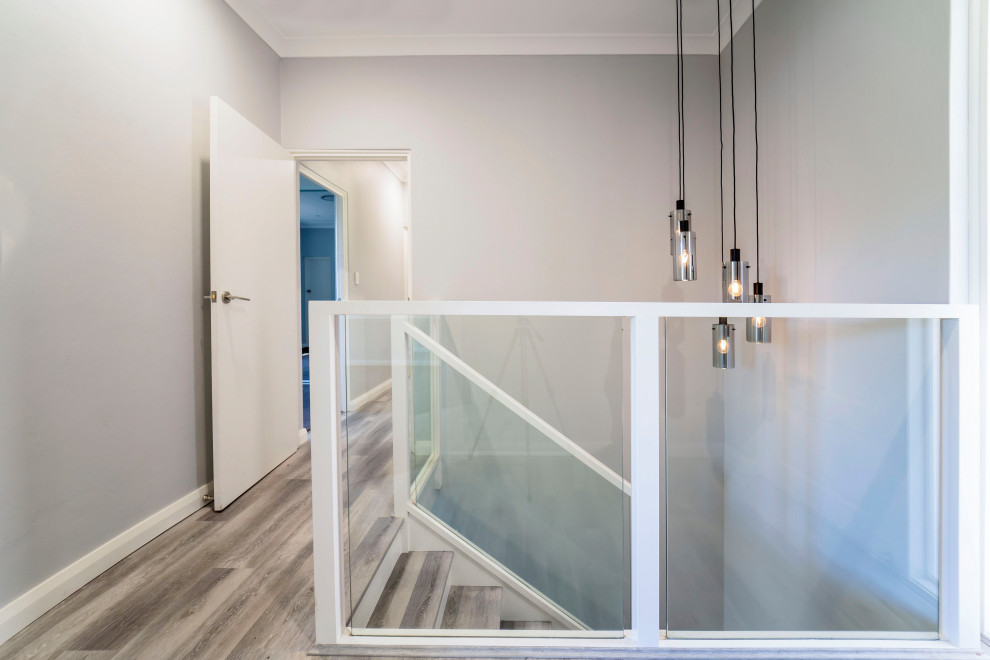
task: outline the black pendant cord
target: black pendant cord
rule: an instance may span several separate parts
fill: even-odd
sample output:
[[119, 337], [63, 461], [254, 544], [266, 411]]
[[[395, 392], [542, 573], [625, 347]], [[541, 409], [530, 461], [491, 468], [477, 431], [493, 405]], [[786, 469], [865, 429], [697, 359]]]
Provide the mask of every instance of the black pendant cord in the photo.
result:
[[755, 24], [755, 0], [751, 0], [751, 18], [753, 42], [753, 66], [754, 88], [754, 130], [755, 152], [755, 209], [756, 231], [756, 281], [761, 283], [760, 274], [760, 243], [759, 220], [759, 151], [758, 128], [758, 106], [757, 83], [756, 29]]
[[680, 130], [682, 143], [684, 147], [682, 150], [681, 163], [682, 199], [686, 199], [686, 119], [684, 110], [685, 86], [686, 78], [684, 72], [684, 49], [683, 40], [684, 36], [683, 21], [683, 0], [677, 0], [680, 6], [678, 28], [678, 37], [679, 67], [681, 84], [680, 95], [680, 115], [681, 121]]
[[683, 54], [682, 12], [683, 12], [682, 0], [675, 0], [676, 22], [676, 45], [677, 57], [676, 61], [677, 73], [677, 83], [678, 157], [679, 199], [684, 200], [686, 195], [685, 188], [685, 141], [683, 101], [684, 93]]
[[733, 249], [738, 249], [737, 240], [737, 216], [736, 209], [737, 205], [736, 190], [736, 134], [735, 111], [734, 76], [734, 44], [732, 0], [728, 1], [729, 12], [730, 50], [730, 100], [731, 116], [732, 138], [731, 143], [732, 165], [732, 189], [733, 211]]
[[720, 145], [719, 172], [720, 198], [721, 258], [724, 262], [724, 248], [725, 240], [724, 217], [724, 195], [723, 172], [724, 146], [722, 109], [723, 105], [722, 96], [721, 55], [720, 0], [715, 0], [716, 8], [717, 36], [717, 59], [718, 81], [719, 119], [719, 141]]

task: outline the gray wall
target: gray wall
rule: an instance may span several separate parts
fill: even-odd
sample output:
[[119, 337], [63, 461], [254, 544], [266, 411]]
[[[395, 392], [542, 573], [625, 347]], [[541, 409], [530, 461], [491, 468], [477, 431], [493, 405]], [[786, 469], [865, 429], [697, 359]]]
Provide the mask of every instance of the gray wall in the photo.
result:
[[206, 305], [208, 238], [209, 95], [219, 95], [277, 140], [280, 128], [278, 57], [221, 1], [159, 0], [138, 3], [57, 1], [42, 3], [15, 0], [4, 3], [0, 32], [0, 220], [3, 241], [0, 280], [0, 606], [123, 531], [211, 479]]
[[481, 300], [716, 300], [717, 291], [717, 148], [714, 58], [690, 57], [686, 61], [688, 168], [688, 204], [693, 210], [699, 237], [700, 281], [674, 286], [667, 249], [668, 217], [676, 192], [676, 70], [671, 56], [577, 56], [573, 57], [449, 57], [293, 59], [282, 62], [283, 142], [288, 148], [408, 148], [412, 150], [412, 295], [414, 299]]
[[[924, 327], [902, 322], [775, 322], [772, 346], [745, 344], [743, 319], [737, 319], [737, 370], [725, 373], [724, 521], [724, 625], [727, 629], [868, 630], [937, 630], [937, 603], [927, 576], [925, 549], [937, 539], [931, 499], [935, 439], [927, 427], [932, 404]], [[762, 278], [774, 300], [792, 302], [946, 302], [948, 298], [948, 1], [765, 0], [757, 9], [759, 87]], [[749, 22], [735, 37], [741, 247], [755, 269], [753, 190], [752, 36]]]
[[[765, 0], [757, 9], [758, 44], [761, 238], [762, 278], [774, 300], [792, 302], [947, 303], [949, 244], [948, 78], [949, 0]], [[749, 21], [736, 35], [736, 88], [739, 244], [752, 267], [751, 280], [755, 281], [755, 261], [752, 33]], [[728, 140], [732, 136], [726, 107], [726, 191], [731, 184]], [[729, 49], [722, 53], [724, 93], [728, 99]]]

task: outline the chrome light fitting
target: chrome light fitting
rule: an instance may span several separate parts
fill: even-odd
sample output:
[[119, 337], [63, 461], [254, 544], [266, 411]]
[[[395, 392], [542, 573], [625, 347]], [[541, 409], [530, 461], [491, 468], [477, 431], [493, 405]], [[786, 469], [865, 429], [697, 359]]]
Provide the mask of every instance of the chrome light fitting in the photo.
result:
[[[755, 175], [755, 215], [756, 237], [756, 264], [757, 280], [753, 286], [753, 292], [747, 300], [751, 303], [770, 303], [771, 299], [770, 295], [764, 293], [763, 284], [760, 280], [760, 250], [758, 173], [759, 169], [758, 114], [756, 39], [755, 20], [756, 22], [755, 0], [751, 0], [751, 19], [753, 42], [754, 113]], [[763, 316], [752, 316], [747, 319], [746, 330], [746, 342], [761, 344], [771, 344], [771, 319]]]
[[748, 287], [749, 275], [749, 263], [741, 260], [741, 251], [737, 248], [731, 248], [730, 253], [730, 259], [723, 264], [722, 283], [722, 298], [723, 302], [739, 303], [744, 301]]
[[[715, 15], [718, 39], [717, 43], [718, 51], [717, 55], [719, 116], [719, 185], [720, 207], [720, 229], [721, 237], [720, 258], [724, 256], [725, 238], [723, 165], [724, 159], [722, 82], [721, 73], [721, 19], [720, 0], [715, 0], [716, 11]], [[719, 317], [718, 322], [712, 326], [712, 361], [713, 367], [721, 369], [734, 368], [734, 328], [728, 324], [726, 317]]]
[[693, 281], [697, 279], [696, 266], [695, 235], [691, 228], [691, 212], [685, 208], [685, 144], [684, 99], [683, 50], [683, 0], [675, 0], [677, 35], [676, 41], [677, 53], [678, 162], [679, 198], [676, 202], [674, 211], [669, 214], [671, 255], [673, 259], [673, 281]]
[[729, 324], [726, 317], [720, 317], [717, 323], [712, 326], [712, 359], [713, 367], [721, 369], [731, 369], [735, 367], [734, 325]]
[[[747, 318], [746, 335], [746, 341], [752, 343], [767, 344], [771, 342], [771, 319], [766, 317], [757, 316]], [[763, 294], [763, 287], [761, 282], [755, 282], [753, 288], [753, 293], [749, 298], [749, 303], [769, 303], [771, 300], [770, 296]]]
[[732, 156], [733, 246], [730, 250], [729, 260], [723, 263], [722, 282], [722, 302], [740, 303], [744, 301], [748, 287], [748, 262], [742, 261], [741, 254], [737, 241], [737, 207], [736, 184], [737, 175], [736, 162], [736, 139], [734, 73], [733, 4], [730, 0], [728, 5], [730, 36], [729, 48], [730, 52], [730, 100], [732, 133], [731, 152]]
[[[690, 230], [690, 219], [680, 219], [677, 223], [677, 227], [672, 239], [672, 252], [675, 257], [673, 263], [673, 281], [691, 281], [696, 280], [696, 254], [695, 250], [696, 238], [695, 232]], [[674, 213], [680, 213], [682, 218], [685, 212], [682, 207]], [[683, 201], [679, 199], [678, 204], [683, 207]], [[686, 212], [688, 218], [690, 217], [690, 212]]]

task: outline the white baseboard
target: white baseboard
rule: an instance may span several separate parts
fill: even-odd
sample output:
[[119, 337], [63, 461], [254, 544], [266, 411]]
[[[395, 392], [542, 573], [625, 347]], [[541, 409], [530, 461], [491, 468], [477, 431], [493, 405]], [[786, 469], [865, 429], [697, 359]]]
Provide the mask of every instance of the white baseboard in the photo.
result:
[[309, 441], [309, 432], [306, 428], [302, 428], [298, 431], [297, 438], [297, 446], [301, 446]]
[[356, 411], [365, 405], [376, 399], [391, 388], [392, 380], [389, 379], [370, 389], [366, 392], [350, 400], [348, 407], [348, 411]]
[[0, 645], [63, 600], [134, 551], [196, 511], [204, 506], [203, 496], [212, 491], [212, 483], [203, 486], [184, 496], [113, 538], [12, 601], [0, 608]]

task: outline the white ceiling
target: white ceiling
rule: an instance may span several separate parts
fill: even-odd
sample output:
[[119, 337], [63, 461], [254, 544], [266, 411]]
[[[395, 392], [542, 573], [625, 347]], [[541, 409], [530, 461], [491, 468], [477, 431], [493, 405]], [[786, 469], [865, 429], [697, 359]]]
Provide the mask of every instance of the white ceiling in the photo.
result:
[[[675, 6], [673, 0], [225, 0], [281, 57], [424, 55], [597, 54], [667, 54], [675, 52]], [[716, 53], [716, 0], [684, 0], [685, 53]], [[735, 0], [737, 27], [748, 15], [751, 0]], [[722, 1], [722, 12], [726, 14], [728, 2]]]

